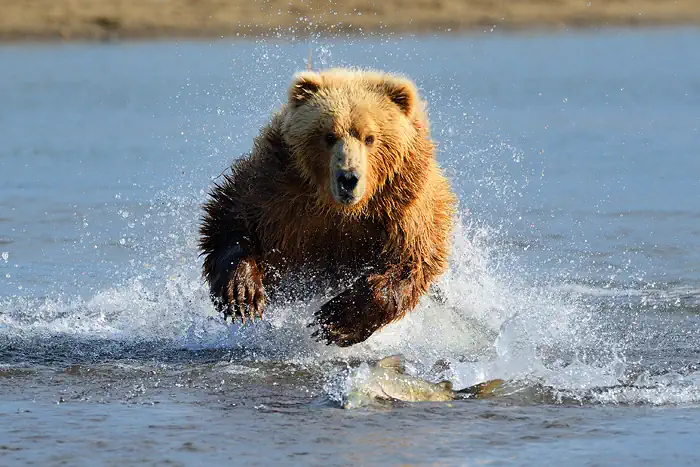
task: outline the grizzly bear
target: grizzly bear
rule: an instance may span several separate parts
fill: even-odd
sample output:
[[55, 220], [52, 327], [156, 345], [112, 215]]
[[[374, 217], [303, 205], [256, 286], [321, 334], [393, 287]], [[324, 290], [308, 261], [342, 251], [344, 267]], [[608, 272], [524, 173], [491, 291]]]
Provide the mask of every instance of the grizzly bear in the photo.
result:
[[203, 274], [210, 287], [211, 296], [218, 309], [234, 319], [261, 318], [266, 300], [284, 275], [302, 269], [328, 274], [340, 283], [343, 278], [352, 278], [347, 288], [319, 308], [315, 315], [313, 338], [345, 347], [364, 341], [377, 330], [412, 310], [432, 283], [447, 267], [456, 198], [436, 162], [425, 107], [412, 80], [381, 72], [344, 69], [333, 69], [319, 72], [301, 72], [294, 77], [288, 92], [288, 100], [256, 137], [251, 154], [234, 162], [229, 173], [214, 186], [204, 207], [200, 246], [204, 257]]

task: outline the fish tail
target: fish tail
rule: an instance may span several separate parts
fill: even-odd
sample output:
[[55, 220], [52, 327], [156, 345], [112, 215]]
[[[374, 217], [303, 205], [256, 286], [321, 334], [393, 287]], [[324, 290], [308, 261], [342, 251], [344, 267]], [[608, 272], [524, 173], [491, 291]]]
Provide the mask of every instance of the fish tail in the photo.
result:
[[505, 381], [500, 379], [494, 379], [481, 383], [456, 391], [455, 394], [458, 398], [465, 399], [486, 397], [493, 394], [496, 390], [502, 386]]

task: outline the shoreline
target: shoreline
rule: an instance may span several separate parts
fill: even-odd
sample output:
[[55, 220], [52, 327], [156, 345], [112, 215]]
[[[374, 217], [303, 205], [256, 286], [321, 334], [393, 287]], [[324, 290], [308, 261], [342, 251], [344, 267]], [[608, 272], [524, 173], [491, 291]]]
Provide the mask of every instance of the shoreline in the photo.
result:
[[305, 31], [294, 34], [260, 29], [250, 33], [229, 33], [223, 32], [214, 34], [204, 32], [172, 31], [165, 33], [154, 34], [139, 32], [124, 34], [107, 34], [103, 36], [85, 35], [74, 35], [67, 38], [49, 34], [37, 34], [17, 36], [5, 36], [0, 33], [0, 47], [4, 45], [36, 45], [67, 44], [125, 43], [189, 42], [244, 41], [266, 40], [272, 41], [319, 40], [367, 39], [378, 38], [385, 39], [389, 38], [471, 36], [475, 37], [487, 35], [530, 35], [593, 34], [614, 31], [622, 32], [626, 31], [645, 30], [652, 31], [668, 29], [700, 29], [700, 25], [680, 23], [651, 23], [638, 25], [611, 24], [579, 26], [546, 26], [498, 27], [490, 28], [469, 27], [441, 29], [398, 29], [371, 31], [350, 29], [326, 32], [311, 32]]
[[0, 0], [0, 42], [125, 41], [140, 40], [233, 39], [321, 37], [330, 38], [366, 35], [478, 34], [495, 32], [538, 33], [586, 30], [676, 27], [700, 27], [700, 4], [695, 0], [519, 0], [516, 4], [497, 0], [348, 0], [339, 5], [324, 0], [201, 0], [195, 3], [185, 0], [122, 0], [116, 3], [99, 0]]

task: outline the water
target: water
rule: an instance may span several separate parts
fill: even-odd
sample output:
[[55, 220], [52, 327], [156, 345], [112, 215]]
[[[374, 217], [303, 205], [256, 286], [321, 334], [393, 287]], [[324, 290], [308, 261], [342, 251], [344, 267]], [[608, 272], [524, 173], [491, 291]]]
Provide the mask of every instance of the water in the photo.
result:
[[[567, 461], [571, 464], [696, 464], [698, 460], [700, 302], [700, 137], [699, 32], [679, 29], [575, 34], [326, 40], [42, 45], [7, 45], [0, 48], [0, 129], [0, 401], [0, 465], [223, 464], [413, 465], [538, 464]], [[450, 269], [441, 282], [448, 301], [441, 305], [426, 298], [414, 313], [358, 346], [342, 350], [313, 343], [305, 327], [319, 300], [275, 304], [262, 324], [240, 328], [225, 325], [213, 312], [200, 277], [196, 233], [206, 190], [231, 160], [249, 149], [251, 139], [283, 97], [292, 72], [305, 68], [308, 46], [313, 47], [315, 66], [358, 65], [404, 72], [416, 80], [429, 103], [440, 160], [460, 198], [461, 215]], [[520, 389], [499, 399], [441, 404], [396, 404], [393, 408], [344, 411], [338, 408], [348, 367], [398, 352], [405, 353], [413, 373], [427, 376], [434, 361], [446, 358], [452, 365], [445, 374], [458, 388], [498, 376]]]

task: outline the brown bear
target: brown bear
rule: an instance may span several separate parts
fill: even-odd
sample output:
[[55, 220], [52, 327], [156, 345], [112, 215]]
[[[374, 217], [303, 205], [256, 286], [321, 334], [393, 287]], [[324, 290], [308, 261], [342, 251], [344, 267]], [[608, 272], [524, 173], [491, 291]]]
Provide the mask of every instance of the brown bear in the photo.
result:
[[288, 92], [288, 102], [272, 118], [257, 137], [251, 154], [234, 162], [229, 173], [211, 191], [200, 232], [200, 246], [204, 257], [203, 272], [215, 305], [227, 316], [253, 319], [262, 315], [266, 298], [285, 274], [301, 269], [325, 272], [340, 280], [348, 273], [355, 282], [321, 307], [310, 326], [315, 327], [314, 338], [345, 347], [366, 340], [376, 330], [400, 318], [415, 307], [432, 282], [447, 268], [456, 199], [436, 162], [425, 107], [412, 80], [390, 74], [363, 70], [334, 69], [318, 72], [302, 72], [295, 76]]

